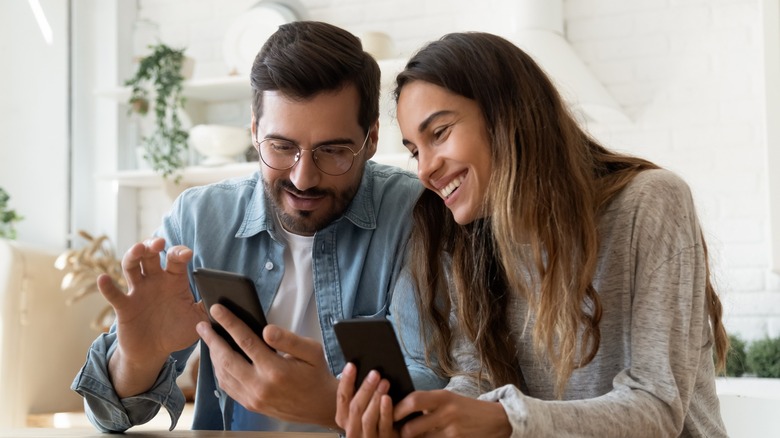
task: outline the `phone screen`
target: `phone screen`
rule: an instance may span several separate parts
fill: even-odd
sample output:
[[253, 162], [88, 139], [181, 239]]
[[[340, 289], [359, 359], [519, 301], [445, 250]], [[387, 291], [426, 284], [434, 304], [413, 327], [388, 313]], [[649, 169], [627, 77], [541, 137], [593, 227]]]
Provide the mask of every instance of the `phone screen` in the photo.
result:
[[262, 341], [262, 332], [267, 323], [255, 286], [251, 279], [240, 274], [231, 272], [205, 268], [198, 268], [193, 271], [193, 275], [198, 293], [205, 305], [214, 330], [224, 338], [231, 346], [235, 350], [243, 355], [246, 359], [251, 361], [226, 330], [211, 317], [210, 309], [213, 304], [222, 304], [246, 324]]

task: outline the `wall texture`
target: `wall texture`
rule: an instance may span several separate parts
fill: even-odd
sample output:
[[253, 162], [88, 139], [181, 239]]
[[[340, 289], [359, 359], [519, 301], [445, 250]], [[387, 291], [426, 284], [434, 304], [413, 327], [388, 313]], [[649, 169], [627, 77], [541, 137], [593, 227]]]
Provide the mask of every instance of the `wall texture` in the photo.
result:
[[[581, 58], [621, 105], [633, 122], [616, 126], [589, 126], [590, 131], [610, 147], [646, 157], [682, 175], [692, 187], [710, 249], [716, 281], [725, 305], [727, 328], [748, 338], [780, 335], [780, 276], [770, 271], [767, 153], [763, 107], [763, 41], [761, 0], [564, 0], [565, 35]], [[357, 33], [375, 29], [391, 35], [400, 56], [407, 56], [425, 42], [450, 31], [481, 30], [507, 35], [517, 24], [519, 11], [515, 0], [464, 1], [458, 0], [299, 0], [308, 18], [334, 23]], [[256, 2], [251, 0], [139, 0], [139, 17], [152, 23], [159, 38], [169, 44], [187, 47], [187, 53], [196, 59], [195, 77], [213, 77], [228, 74], [222, 54], [223, 37], [231, 22]], [[213, 117], [246, 117], [245, 109], [227, 104], [211, 109]], [[158, 222], [157, 211], [148, 222]]]

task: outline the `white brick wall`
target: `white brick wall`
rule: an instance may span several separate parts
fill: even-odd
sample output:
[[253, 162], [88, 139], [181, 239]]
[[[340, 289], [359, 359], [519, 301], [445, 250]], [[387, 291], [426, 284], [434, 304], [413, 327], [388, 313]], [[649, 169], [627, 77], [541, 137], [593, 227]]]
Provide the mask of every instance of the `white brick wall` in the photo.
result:
[[[629, 126], [590, 126], [591, 131], [609, 146], [646, 157], [679, 173], [688, 181], [694, 193], [712, 257], [714, 274], [725, 306], [727, 328], [752, 339], [767, 335], [780, 335], [780, 278], [769, 270], [769, 216], [762, 92], [763, 33], [760, 0], [565, 0], [564, 8], [566, 36], [576, 51], [634, 121]], [[354, 32], [377, 29], [393, 36], [398, 51], [406, 57], [425, 42], [450, 31], [481, 30], [507, 35], [516, 23], [517, 6], [513, 0], [301, 0], [310, 19], [332, 22]], [[170, 45], [187, 46], [187, 53], [196, 59], [195, 77], [221, 76], [227, 73], [222, 58], [222, 36], [232, 20], [254, 4], [256, 0], [139, 0], [139, 16], [158, 24], [160, 39]], [[208, 117], [242, 124], [247, 110], [225, 103], [218, 111], [210, 108]]]

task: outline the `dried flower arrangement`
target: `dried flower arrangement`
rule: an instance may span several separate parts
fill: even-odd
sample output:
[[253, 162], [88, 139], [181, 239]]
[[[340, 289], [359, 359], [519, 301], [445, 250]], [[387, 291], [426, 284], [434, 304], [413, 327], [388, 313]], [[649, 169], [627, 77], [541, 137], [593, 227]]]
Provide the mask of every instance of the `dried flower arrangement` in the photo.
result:
[[[104, 235], [95, 237], [83, 230], [79, 230], [78, 235], [85, 239], [89, 244], [79, 249], [70, 249], [61, 254], [55, 261], [55, 267], [60, 270], [68, 270], [60, 285], [63, 292], [72, 292], [71, 296], [66, 300], [69, 305], [83, 298], [91, 293], [98, 292], [97, 283], [98, 276], [102, 274], [108, 274], [122, 291], [127, 291], [127, 284], [122, 272], [121, 261], [116, 258], [114, 250], [108, 237]], [[108, 303], [90, 324], [93, 329], [100, 331], [106, 331], [111, 325], [115, 317], [113, 307]]]

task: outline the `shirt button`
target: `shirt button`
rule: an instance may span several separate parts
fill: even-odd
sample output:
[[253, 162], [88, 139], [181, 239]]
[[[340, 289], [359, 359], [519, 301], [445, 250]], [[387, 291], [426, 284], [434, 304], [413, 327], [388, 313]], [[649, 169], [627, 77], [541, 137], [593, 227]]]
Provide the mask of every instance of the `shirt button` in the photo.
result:
[[271, 270], [272, 270], [274, 266], [272, 262], [271, 261], [267, 261], [265, 264], [265, 269], [270, 271]]
[[214, 390], [214, 393], [215, 397], [219, 398], [220, 396], [219, 392], [218, 390]]

